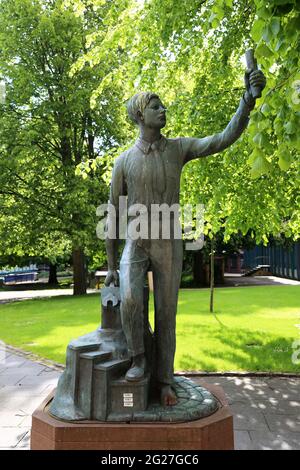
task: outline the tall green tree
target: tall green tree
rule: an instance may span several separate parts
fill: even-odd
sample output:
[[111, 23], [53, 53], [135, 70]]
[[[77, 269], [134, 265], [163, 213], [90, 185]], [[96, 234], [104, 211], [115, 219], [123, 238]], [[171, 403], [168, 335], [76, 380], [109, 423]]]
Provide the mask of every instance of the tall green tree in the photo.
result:
[[86, 54], [90, 34], [97, 28], [107, 29], [106, 21], [117, 21], [118, 6], [111, 2], [103, 2], [101, 9], [93, 9], [91, 2], [86, 2], [84, 12], [80, 14], [61, 0], [6, 0], [0, 2], [0, 76], [6, 83], [6, 102], [0, 106], [0, 180], [2, 253], [17, 251], [44, 255], [55, 260], [55, 254], [65, 250], [72, 250], [74, 274], [74, 294], [83, 294], [86, 290], [86, 276], [85, 255], [100, 249], [96, 236], [96, 207], [107, 199], [107, 187], [100, 175], [106, 164], [100, 157], [98, 164], [99, 170], [83, 179], [75, 175], [77, 165], [85, 164], [88, 172], [95, 163], [95, 156], [101, 156], [115, 145], [120, 145], [124, 139], [119, 110], [122, 95], [119, 87], [106, 87], [101, 99], [90, 106], [93, 92], [106, 76], [125, 60], [122, 50], [116, 50], [109, 58], [98, 61], [96, 65], [86, 60], [80, 70], [74, 73], [74, 66]]
[[[136, 8], [127, 11], [135, 26], [134, 31], [126, 34], [126, 21], [121, 22], [119, 27], [106, 36], [107, 47], [114, 49], [116, 36], [124, 49], [130, 49], [129, 61], [123, 71], [126, 97], [139, 90], [150, 89], [159, 93], [168, 108], [169, 118], [165, 132], [167, 136], [203, 136], [222, 131], [237, 107], [244, 89], [245, 51], [253, 47], [259, 64], [267, 77], [267, 86], [251, 117], [250, 126], [241, 139], [226, 151], [216, 156], [190, 163], [186, 168], [182, 178], [182, 202], [200, 202], [205, 204], [205, 233], [211, 237], [222, 229], [226, 241], [240, 230], [244, 235], [248, 233], [257, 241], [267, 243], [270, 234], [298, 238], [300, 234], [299, 121], [299, 69], [300, 9], [298, 0], [270, 0], [208, 0], [183, 2], [179, 0], [147, 0], [136, 3]], [[97, 56], [97, 33], [86, 57]], [[101, 96], [104, 88], [100, 86], [95, 93]]]

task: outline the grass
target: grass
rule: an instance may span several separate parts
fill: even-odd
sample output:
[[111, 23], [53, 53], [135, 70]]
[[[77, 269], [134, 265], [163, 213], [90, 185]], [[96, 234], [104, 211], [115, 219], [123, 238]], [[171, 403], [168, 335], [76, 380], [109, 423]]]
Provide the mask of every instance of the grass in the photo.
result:
[[[175, 370], [238, 371], [264, 371], [300, 373], [300, 366], [292, 363], [291, 357], [293, 352], [292, 345], [293, 341], [299, 339], [299, 329], [295, 326], [300, 323], [300, 286], [258, 286], [260, 287], [220, 288], [215, 291], [215, 315], [208, 313], [209, 289], [184, 289], [180, 291], [177, 318], [177, 347], [175, 363]], [[0, 338], [7, 343], [61, 363], [65, 362], [65, 349], [70, 340], [96, 329], [100, 321], [100, 307], [99, 294], [82, 297], [63, 296], [50, 299], [30, 300], [0, 305]], [[151, 317], [153, 321], [153, 307]]]

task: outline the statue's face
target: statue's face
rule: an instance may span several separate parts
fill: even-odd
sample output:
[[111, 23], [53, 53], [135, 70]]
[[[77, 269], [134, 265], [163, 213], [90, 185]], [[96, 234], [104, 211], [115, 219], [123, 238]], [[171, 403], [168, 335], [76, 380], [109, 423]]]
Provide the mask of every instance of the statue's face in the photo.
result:
[[159, 98], [152, 98], [146, 107], [144, 111], [143, 122], [146, 127], [161, 129], [161, 128], [165, 127], [166, 123], [166, 107], [164, 106]]

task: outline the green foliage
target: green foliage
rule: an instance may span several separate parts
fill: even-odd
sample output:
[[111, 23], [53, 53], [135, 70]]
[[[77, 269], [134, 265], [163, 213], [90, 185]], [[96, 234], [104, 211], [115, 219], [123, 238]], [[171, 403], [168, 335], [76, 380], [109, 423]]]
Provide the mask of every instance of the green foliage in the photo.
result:
[[[74, 74], [74, 66], [86, 52], [90, 34], [102, 18], [115, 14], [115, 6], [106, 5], [97, 12], [89, 8], [81, 16], [75, 13], [73, 7], [60, 0], [47, 2], [40, 0], [8, 0], [0, 3], [1, 30], [0, 35], [0, 75], [6, 82], [6, 102], [0, 106], [0, 200], [2, 210], [0, 216], [0, 255], [40, 255], [53, 262], [71, 253], [73, 246], [82, 247], [91, 259], [99, 251], [103, 253], [103, 247], [96, 238], [96, 207], [107, 200], [108, 189], [100, 174], [106, 163], [102, 157], [109, 149], [122, 142], [123, 136], [119, 108], [122, 95], [118, 87], [107, 87], [93, 110], [90, 101], [96, 88], [104, 77], [124, 60], [121, 51], [116, 51], [111, 61], [101, 60], [93, 67], [87, 62]], [[90, 176], [84, 180], [75, 173], [78, 165], [84, 165]]]
[[[259, 64], [267, 77], [267, 87], [252, 114], [249, 128], [242, 138], [223, 154], [189, 164], [185, 169], [182, 179], [181, 203], [205, 203], [205, 234], [216, 233], [223, 228], [226, 241], [240, 230], [245, 236], [251, 229], [257, 241], [266, 243], [270, 234], [299, 237], [300, 217], [299, 204], [294, 204], [299, 198], [299, 119], [298, 107], [299, 73], [299, 37], [295, 30], [299, 9], [296, 3], [284, 10], [276, 4], [273, 8], [270, 2], [243, 1], [239, 2], [210, 1], [202, 2], [180, 2], [175, 0], [163, 2], [149, 1], [140, 28], [141, 42], [138, 62], [143, 64], [135, 79], [136, 87], [140, 89], [155, 88], [166, 102], [169, 113], [166, 135], [204, 136], [223, 130], [236, 108], [243, 91], [243, 76], [244, 66], [240, 60], [245, 50], [252, 46], [253, 38], [257, 43], [256, 54]], [[131, 63], [128, 74], [132, 74], [134, 69]]]
[[[264, 126], [272, 138], [273, 149], [265, 148], [265, 155], [271, 156], [274, 163], [278, 160], [279, 167], [284, 171], [288, 169], [292, 161], [299, 161], [300, 135], [297, 131], [300, 125], [299, 102], [299, 90], [295, 84], [299, 75], [300, 63], [299, 51], [300, 41], [300, 17], [299, 2], [271, 0], [266, 2], [255, 0], [256, 14], [256, 19], [253, 24], [251, 32], [252, 39], [257, 43], [256, 56], [268, 79], [268, 87], [259, 103], [259, 109], [251, 124], [251, 133], [255, 136], [260, 127]], [[254, 174], [258, 177], [266, 171], [264, 167], [253, 161], [253, 166], [260, 167], [261, 171]], [[288, 142], [283, 151], [281, 147], [282, 142]], [[272, 172], [272, 167], [268, 170]]]
[[[167, 136], [204, 136], [223, 130], [237, 106], [244, 90], [243, 75], [245, 66], [241, 59], [248, 48], [254, 46], [259, 65], [267, 76], [267, 86], [252, 113], [249, 129], [237, 143], [221, 154], [204, 160], [191, 163], [185, 168], [182, 178], [181, 203], [205, 203], [205, 234], [211, 236], [222, 229], [226, 241], [240, 230], [244, 235], [251, 232], [257, 241], [266, 243], [270, 234], [299, 237], [300, 217], [299, 200], [299, 106], [299, 31], [296, 27], [299, 21], [299, 3], [287, 2], [252, 0], [235, 1], [211, 0], [183, 2], [179, 0], [148, 0], [141, 11], [142, 2], [128, 2], [127, 14], [135, 28], [126, 32], [125, 9], [118, 29], [114, 28], [105, 37], [108, 57], [114, 51], [116, 34], [122, 37], [122, 47], [128, 54], [127, 63], [120, 68], [123, 84], [124, 100], [139, 90], [151, 89], [159, 92], [168, 109], [168, 125], [164, 132]], [[103, 31], [94, 33], [92, 45], [86, 57], [99, 57], [97, 42], [103, 40]], [[117, 72], [110, 78], [117, 84], [120, 76]], [[128, 145], [133, 136], [128, 127]]]
[[[257, 61], [267, 78], [267, 86], [252, 113], [249, 129], [232, 147], [220, 154], [188, 164], [182, 176], [181, 202], [205, 203], [205, 234], [212, 236], [221, 230], [227, 241], [234, 233], [252, 234], [256, 241], [267, 241], [270, 234], [298, 238], [300, 233], [299, 158], [300, 88], [299, 45], [299, 2], [278, 0], [208, 0], [183, 2], [179, 0], [120, 0], [116, 2], [100, 0], [70, 0], [47, 2], [47, 8], [41, 8], [41, 1], [15, 1], [1, 2], [2, 28], [0, 35], [2, 77], [7, 77], [7, 103], [1, 124], [1, 152], [5, 178], [13, 171], [19, 176], [29, 178], [30, 194], [17, 176], [10, 176], [9, 190], [17, 189], [18, 196], [9, 193], [6, 185], [5, 223], [13, 225], [12, 207], [18, 202], [28, 220], [33, 220], [33, 208], [47, 207], [47, 224], [37, 215], [37, 226], [43, 227], [44, 233], [53, 233], [62, 228], [68, 242], [79, 242], [93, 252], [94, 217], [86, 208], [94, 208], [94, 203], [106, 198], [113, 159], [134, 140], [136, 132], [126, 119], [125, 102], [135, 92], [148, 89], [159, 92], [168, 109], [168, 124], [164, 132], [168, 137], [209, 135], [223, 130], [237, 107], [244, 90], [244, 52], [254, 46]], [[14, 233], [16, 245], [22, 247], [25, 232], [23, 228]], [[62, 157], [61, 148], [69, 148], [69, 155]]]

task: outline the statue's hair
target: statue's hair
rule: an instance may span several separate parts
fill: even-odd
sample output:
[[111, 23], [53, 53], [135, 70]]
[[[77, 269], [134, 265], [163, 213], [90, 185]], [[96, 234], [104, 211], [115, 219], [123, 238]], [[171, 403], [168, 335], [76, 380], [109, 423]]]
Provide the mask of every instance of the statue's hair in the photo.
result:
[[136, 124], [138, 124], [138, 118], [137, 114], [139, 110], [142, 114], [149, 103], [152, 98], [159, 98], [157, 94], [150, 92], [139, 92], [129, 99], [127, 103], [127, 110], [129, 118]]

